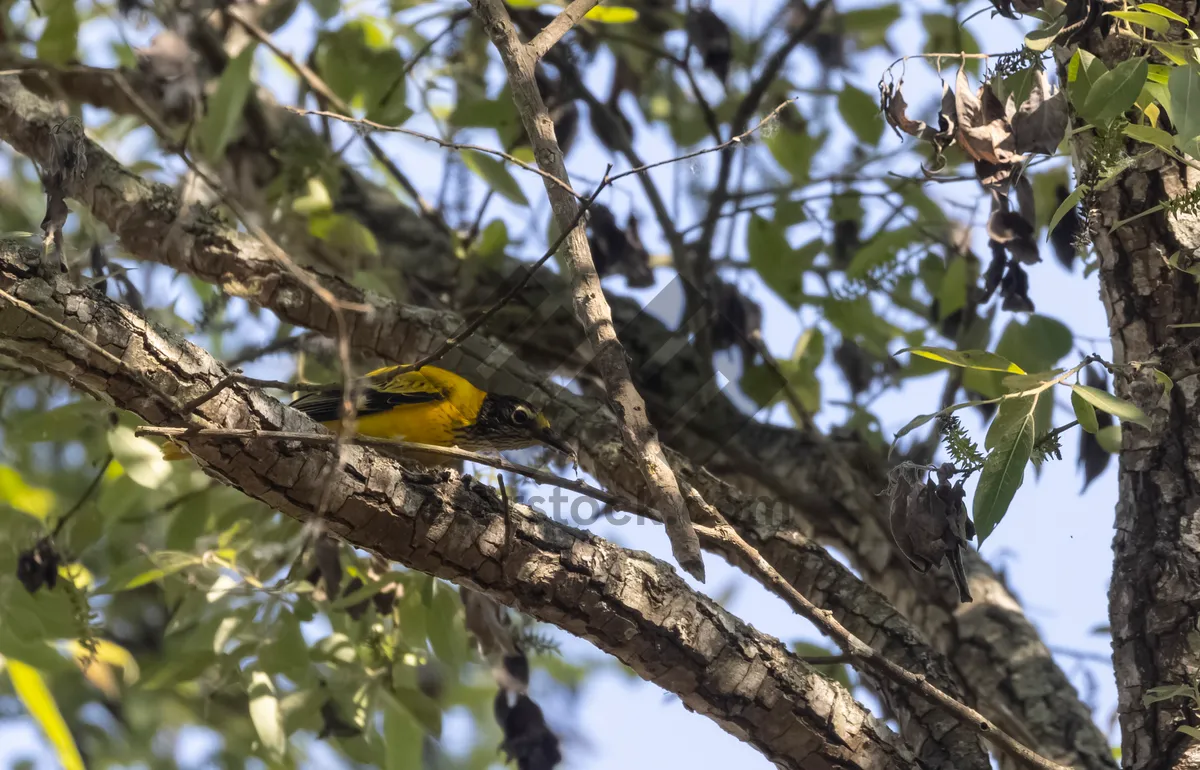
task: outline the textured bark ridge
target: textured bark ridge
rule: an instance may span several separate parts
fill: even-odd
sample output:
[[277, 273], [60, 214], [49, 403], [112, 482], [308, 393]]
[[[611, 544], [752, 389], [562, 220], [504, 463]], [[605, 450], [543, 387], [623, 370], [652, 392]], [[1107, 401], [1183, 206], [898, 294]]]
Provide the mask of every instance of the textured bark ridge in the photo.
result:
[[[912, 752], [841, 687], [814, 672], [776, 640], [755, 631], [688, 586], [664, 563], [561, 525], [522, 505], [512, 506], [515, 544], [505, 551], [504, 509], [494, 490], [451, 471], [413, 471], [362, 447], [347, 447], [341, 472], [323, 473], [338, 457], [335, 449], [262, 442], [206, 441], [181, 438], [209, 474], [299, 521], [314, 517], [323, 496], [328, 502], [325, 526], [347, 541], [415, 569], [466, 585], [592, 642], [757, 749], [784, 768], [917, 768]], [[317, 428], [309, 419], [253, 389], [234, 385], [200, 407], [193, 419], [179, 413], [179, 404], [210, 390], [226, 373], [207, 353], [151, 325], [131, 311], [60, 276], [41, 278], [34, 272], [38, 253], [0, 242], [0, 287], [40, 314], [78, 332], [120, 361], [120, 365], [16, 304], [0, 299], [0, 350], [159, 425], [305, 431]], [[332, 490], [316, 486], [325, 477]]]
[[[1155, 153], [1119, 176], [1094, 201], [1094, 247], [1100, 261], [1100, 294], [1108, 315], [1115, 364], [1155, 361], [1176, 383], [1168, 393], [1146, 369], [1130, 368], [1115, 378], [1115, 392], [1139, 405], [1151, 420], [1149, 428], [1123, 423], [1110, 612], [1122, 742], [1122, 764], [1129, 768], [1200, 768], [1200, 743], [1176, 730], [1181, 725], [1200, 726], [1200, 720], [1189, 701], [1179, 698], [1145, 706], [1143, 698], [1151, 687], [1195, 683], [1200, 672], [1200, 638], [1197, 634], [1200, 611], [1200, 434], [1197, 430], [1200, 354], [1196, 329], [1170, 329], [1172, 324], [1195, 323], [1200, 317], [1196, 278], [1167, 266], [1167, 258], [1178, 251], [1184, 263], [1195, 260], [1200, 243], [1200, 219], [1194, 214], [1152, 215], [1108, 233], [1113, 224], [1162, 202], [1194, 191], [1200, 183], [1198, 172]], [[1114, 33], [1102, 40], [1097, 31], [1083, 44], [1110, 67], [1140, 52]], [[1196, 3], [1165, 0], [1161, 4], [1191, 19], [1192, 28], [1200, 28], [1200, 11]], [[1081, 135], [1075, 144], [1076, 163], [1086, 168], [1089, 147]]]
[[[1018, 605], [987, 565], [972, 552], [968, 564], [975, 604], [958, 608], [948, 582], [913, 573], [887, 537], [884, 504], [872, 493], [884, 487], [882, 464], [843, 441], [838, 456], [803, 432], [753, 424], [720, 394], [706, 402], [704, 421], [692, 420], [665, 441], [686, 449], [691, 462], [706, 464], [742, 490], [737, 493], [668, 452], [675, 473], [694, 485], [798, 589], [832, 611], [855, 635], [950, 693], [966, 692], [966, 701], [1042, 754], [1068, 765], [1091, 768], [1116, 767], [1103, 736]], [[290, 323], [330, 334], [336, 332], [330, 312], [254, 243], [202, 209], [183, 211], [169, 188], [140, 180], [98, 147], [89, 146], [89, 171], [74, 195], [117, 234], [131, 255], [195, 275], [270, 309]], [[492, 390], [515, 393], [549, 409], [551, 420], [579, 442], [583, 467], [606, 486], [646, 498], [623, 453], [620, 431], [602, 400], [561, 391], [502, 346], [477, 334], [445, 358], [446, 365], [472, 373]], [[350, 171], [340, 201], [374, 231], [389, 262], [404, 265], [409, 287], [423, 297], [452, 295], [454, 259], [449, 243], [424, 220]], [[375, 313], [349, 317], [357, 350], [394, 361], [411, 360], [429, 352], [461, 325], [460, 316], [375, 298], [330, 275], [321, 275], [324, 284], [343, 300], [372, 303]], [[686, 346], [663, 367], [642, 365], [665, 345], [680, 348], [666, 328], [628, 301], [610, 297], [618, 330], [638, 374], [650, 373], [655, 379], [640, 384], [654, 422], [670, 427], [687, 398], [699, 392], [696, 380], [705, 369]], [[569, 316], [561, 322], [563, 286], [554, 274], [542, 273], [516, 303], [495, 318], [494, 337], [511, 341], [529, 361], [570, 367], [581, 336]], [[58, 118], [47, 104], [9, 79], [0, 79], [0, 138], [40, 163], [51, 149], [44, 137]], [[262, 131], [250, 132], [230, 149], [264, 187], [278, 169], [269, 148], [305, 127], [294, 115], [274, 107]], [[120, 110], [127, 104], [103, 70], [59, 77], [52, 71], [27, 82]], [[899, 717], [906, 738], [932, 767], [941, 765], [921, 723], [938, 736], [937, 716], [916, 705], [919, 720], [884, 691], [889, 706]], [[844, 577], [844, 569], [809, 540], [813, 536], [849, 554], [859, 572], [914, 624], [876, 604], [878, 594]], [[975, 742], [952, 730], [941, 743], [966, 766]], [[294, 257], [321, 264], [320, 245], [309, 240], [286, 243]], [[917, 641], [923, 637], [953, 663], [949, 671]], [[457, 301], [488, 301], [482, 289]]]
[[[1200, 435], [1196, 432], [1200, 382], [1195, 376], [1180, 377], [1169, 394], [1145, 369], [1128, 380], [1116, 378], [1117, 392], [1138, 404], [1152, 420], [1149, 428], [1123, 423], [1110, 610], [1125, 765], [1133, 768], [1200, 767], [1200, 744], [1176, 730], [1181, 725], [1200, 726], [1200, 722], [1184, 698], [1145, 706], [1142, 698], [1151, 687], [1195, 682], [1200, 668], [1200, 637], [1196, 636], [1200, 607]], [[1166, 266], [1166, 257], [1179, 250], [1191, 255], [1200, 244], [1196, 219], [1151, 217], [1097, 237], [1094, 245], [1100, 258], [1101, 293], [1109, 318], [1115, 364], [1161, 359], [1166, 371], [1177, 376], [1200, 367], [1194, 332], [1170, 329], [1169, 324], [1195, 322], [1200, 313], [1194, 277]], [[1198, 180], [1185, 178], [1183, 167], [1169, 162], [1136, 167], [1100, 194], [1098, 209], [1102, 229], [1167, 197], [1176, 197], [1194, 188]]]

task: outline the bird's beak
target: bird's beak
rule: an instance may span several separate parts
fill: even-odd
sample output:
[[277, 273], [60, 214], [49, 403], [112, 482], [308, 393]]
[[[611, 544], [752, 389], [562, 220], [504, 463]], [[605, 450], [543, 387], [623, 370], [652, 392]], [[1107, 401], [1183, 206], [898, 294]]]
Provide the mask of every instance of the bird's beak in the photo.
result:
[[558, 434], [550, 427], [547, 421], [543, 418], [538, 421], [538, 426], [536, 436], [541, 443], [562, 453], [571, 457], [575, 457], [575, 450]]

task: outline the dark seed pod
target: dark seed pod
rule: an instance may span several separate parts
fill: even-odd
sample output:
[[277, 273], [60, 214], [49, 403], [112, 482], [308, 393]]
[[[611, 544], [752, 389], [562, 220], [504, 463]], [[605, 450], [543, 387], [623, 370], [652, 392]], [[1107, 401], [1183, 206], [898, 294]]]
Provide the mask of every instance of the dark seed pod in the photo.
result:
[[1007, 311], [1020, 312], [1034, 312], [1034, 304], [1028, 296], [1029, 284], [1028, 276], [1017, 262], [1012, 261], [1001, 283], [1000, 292], [1003, 298], [1002, 309]]
[[[1065, 269], [1071, 271], [1077, 254], [1075, 245], [1080, 233], [1081, 223], [1078, 206], [1074, 206], [1066, 212], [1050, 233], [1049, 238], [1056, 257]], [[1069, 196], [1069, 192], [1066, 186], [1060, 185], [1055, 189], [1059, 207]]]
[[711, 71], [725, 84], [727, 80], [732, 57], [732, 36], [728, 25], [710, 8], [692, 9], [686, 21], [686, 29], [691, 42], [701, 54], [705, 67]]
[[1002, 245], [994, 240], [989, 242], [992, 258], [985, 274], [983, 292], [980, 301], [985, 302], [989, 301], [1000, 284], [1008, 262], [1007, 255]]
[[501, 749], [510, 761], [515, 760], [519, 770], [550, 770], [562, 760], [558, 739], [548, 727], [541, 709], [527, 695], [517, 694], [510, 705], [511, 694], [501, 689], [497, 694], [493, 704], [494, 716], [504, 735]]

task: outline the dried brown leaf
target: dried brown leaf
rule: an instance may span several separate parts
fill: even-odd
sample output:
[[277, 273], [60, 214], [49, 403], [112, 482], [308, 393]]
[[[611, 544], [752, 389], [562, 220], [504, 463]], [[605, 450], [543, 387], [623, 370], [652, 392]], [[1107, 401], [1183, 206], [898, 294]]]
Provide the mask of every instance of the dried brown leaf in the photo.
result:
[[1068, 121], [1068, 110], [1065, 92], [1052, 89], [1044, 71], [1039, 71], [1029, 96], [1019, 107], [1013, 119], [1013, 129], [1015, 136], [1015, 151], [1019, 153], [1040, 153], [1053, 156], [1067, 131]]

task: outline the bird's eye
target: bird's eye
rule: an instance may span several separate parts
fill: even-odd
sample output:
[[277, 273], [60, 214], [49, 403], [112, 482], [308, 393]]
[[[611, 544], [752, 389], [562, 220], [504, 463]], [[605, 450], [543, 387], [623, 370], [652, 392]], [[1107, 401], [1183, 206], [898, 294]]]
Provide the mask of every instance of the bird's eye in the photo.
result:
[[529, 410], [524, 407], [517, 407], [513, 413], [513, 420], [515, 424], [522, 425], [527, 423], [532, 419], [532, 415]]

